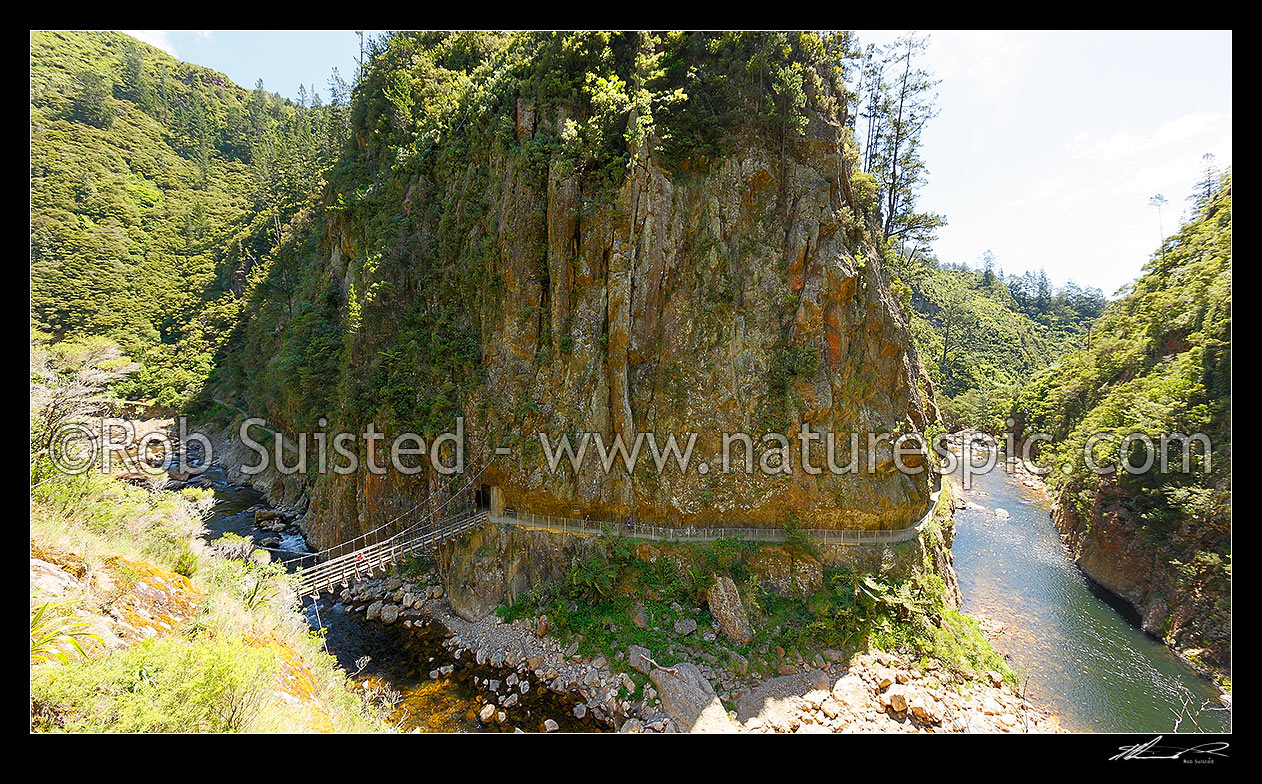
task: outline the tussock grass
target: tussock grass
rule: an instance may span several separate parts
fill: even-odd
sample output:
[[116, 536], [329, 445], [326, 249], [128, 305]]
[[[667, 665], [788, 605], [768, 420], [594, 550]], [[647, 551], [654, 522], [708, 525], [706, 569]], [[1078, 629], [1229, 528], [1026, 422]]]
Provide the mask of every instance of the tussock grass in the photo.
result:
[[[31, 658], [31, 724], [36, 731], [147, 732], [328, 731], [351, 732], [390, 730], [378, 705], [370, 703], [324, 650], [320, 638], [309, 630], [282, 567], [223, 557], [198, 538], [211, 500], [209, 491], [149, 490], [92, 474], [49, 479], [31, 491], [31, 555], [54, 562], [76, 576], [79, 588], [61, 606], [61, 615], [102, 619], [109, 598], [100, 587], [109, 583], [124, 591], [127, 575], [117, 568], [119, 557], [188, 575], [193, 588], [205, 595], [196, 617], [172, 632], [113, 650], [94, 645], [62, 661]], [[194, 556], [197, 564], [190, 577], [187, 568]], [[33, 607], [47, 600], [32, 596]]]

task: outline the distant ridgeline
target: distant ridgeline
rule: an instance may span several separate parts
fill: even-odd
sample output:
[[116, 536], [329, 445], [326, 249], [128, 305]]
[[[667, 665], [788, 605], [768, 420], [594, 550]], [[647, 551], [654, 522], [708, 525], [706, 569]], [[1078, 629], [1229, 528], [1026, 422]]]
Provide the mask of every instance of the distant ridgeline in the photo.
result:
[[[1089, 347], [1063, 355], [1054, 365], [1036, 374], [1014, 407], [1021, 433], [1047, 432], [1055, 441], [1041, 452], [1040, 461], [1055, 468], [1057, 524], [1068, 539], [1085, 572], [1132, 603], [1142, 614], [1145, 628], [1161, 636], [1192, 660], [1221, 671], [1230, 666], [1231, 278], [1231, 186], [1228, 174], [1217, 189], [1200, 198], [1197, 215], [1155, 253], [1141, 275], [1092, 327]], [[1122, 439], [1133, 433], [1147, 434], [1160, 450], [1161, 435], [1204, 433], [1213, 447], [1208, 453], [1200, 441], [1189, 441], [1191, 473], [1180, 472], [1182, 445], [1175, 441], [1168, 449], [1170, 471], [1161, 472], [1158, 452], [1154, 469], [1136, 474], [1117, 470]], [[1116, 469], [1104, 477], [1086, 467], [1082, 451], [1092, 435], [1102, 440], [1094, 451], [1098, 465]], [[1149, 452], [1142, 440], [1133, 439], [1125, 455], [1132, 467], [1143, 468]]]
[[263, 90], [245, 91], [214, 71], [177, 61], [163, 52], [116, 32], [31, 32], [31, 225], [32, 329], [55, 340], [102, 336], [116, 341], [143, 369], [117, 391], [123, 396], [178, 407], [201, 388], [219, 350], [237, 322], [243, 292], [257, 265], [268, 258], [291, 217], [311, 200], [324, 170], [344, 142], [349, 114], [347, 88], [333, 80], [331, 104], [304, 90], [299, 105]]

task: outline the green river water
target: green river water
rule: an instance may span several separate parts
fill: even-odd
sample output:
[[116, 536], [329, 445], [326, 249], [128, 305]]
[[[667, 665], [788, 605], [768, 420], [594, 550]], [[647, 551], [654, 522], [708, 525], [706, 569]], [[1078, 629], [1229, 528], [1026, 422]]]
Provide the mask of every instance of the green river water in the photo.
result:
[[[1071, 560], [1049, 517], [1049, 500], [1005, 472], [1001, 464], [992, 473], [973, 476], [973, 488], [963, 495], [987, 511], [966, 509], [957, 511], [954, 562], [964, 599], [964, 612], [985, 616], [1006, 626], [997, 643], [1027, 679], [1028, 696], [1037, 704], [1048, 706], [1066, 729], [1074, 731], [1117, 732], [1168, 732], [1174, 729], [1177, 714], [1185, 715], [1179, 731], [1231, 731], [1231, 711], [1222, 709], [1215, 686], [1176, 657], [1160, 641], [1140, 630], [1132, 609], [1085, 577]], [[996, 508], [1004, 508], [1012, 517], [1004, 520], [991, 512]]]

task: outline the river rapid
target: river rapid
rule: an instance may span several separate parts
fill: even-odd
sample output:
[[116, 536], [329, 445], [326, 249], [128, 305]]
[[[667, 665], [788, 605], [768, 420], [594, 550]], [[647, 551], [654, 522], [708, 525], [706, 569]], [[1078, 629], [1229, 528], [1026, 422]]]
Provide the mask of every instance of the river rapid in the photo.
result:
[[[468, 654], [458, 659], [442, 644], [448, 632], [437, 623], [409, 628], [366, 620], [362, 613], [352, 613], [333, 597], [325, 596], [316, 603], [305, 597], [302, 608], [312, 630], [323, 629], [326, 649], [353, 678], [391, 704], [391, 719], [401, 730], [428, 732], [481, 732], [544, 731], [544, 719], [552, 719], [563, 732], [588, 732], [601, 730], [590, 719], [576, 720], [572, 712], [576, 703], [539, 687], [522, 697], [503, 723], [494, 718], [484, 723], [477, 716], [489, 693], [485, 686], [489, 679], [504, 680], [511, 670], [476, 664]], [[229, 483], [220, 467], [212, 466], [196, 481], [208, 483], [216, 500], [206, 524], [208, 542], [230, 533], [253, 540], [257, 548], [271, 535], [254, 526], [254, 510], [266, 507], [266, 498], [258, 490]], [[275, 560], [283, 561], [310, 550], [300, 534], [282, 534], [279, 547], [271, 550]]]

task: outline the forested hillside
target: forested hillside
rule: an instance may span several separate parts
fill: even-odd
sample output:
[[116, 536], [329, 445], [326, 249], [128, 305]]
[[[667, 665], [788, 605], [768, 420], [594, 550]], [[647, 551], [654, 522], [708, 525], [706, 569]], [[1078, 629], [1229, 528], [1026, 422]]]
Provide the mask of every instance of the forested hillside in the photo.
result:
[[[1069, 353], [1035, 377], [1022, 393], [1015, 410], [1024, 433], [1047, 432], [1053, 440], [1040, 459], [1055, 470], [1058, 523], [1086, 572], [1130, 601], [1142, 613], [1145, 626], [1191, 657], [1214, 667], [1229, 667], [1230, 614], [1231, 328], [1231, 190], [1229, 177], [1198, 205], [1198, 216], [1163, 244], [1125, 295], [1110, 306], [1092, 330], [1089, 348]], [[1175, 441], [1169, 448], [1170, 470], [1162, 471], [1158, 453], [1153, 469], [1137, 474], [1119, 470], [1119, 445], [1131, 433], [1147, 434], [1160, 450], [1162, 434], [1206, 434], [1213, 450], [1194, 440], [1190, 442], [1192, 472], [1179, 471], [1183, 445]], [[1112, 471], [1100, 476], [1086, 465], [1082, 453], [1093, 433], [1106, 437], [1094, 450], [1098, 464]], [[1123, 455], [1137, 469], [1146, 463], [1144, 442], [1134, 441]]]
[[235, 323], [240, 295], [252, 270], [277, 241], [282, 228], [318, 188], [320, 174], [341, 146], [347, 124], [346, 87], [333, 82], [333, 103], [322, 104], [317, 94], [296, 104], [262, 89], [244, 91], [216, 72], [182, 62], [118, 32], [34, 32], [31, 36], [31, 272], [33, 329], [56, 340], [94, 336], [110, 337], [142, 368], [117, 390], [122, 396], [176, 406], [186, 402], [210, 373], [214, 352]]
[[1071, 283], [1055, 290], [1044, 273], [1005, 277], [989, 253], [978, 269], [942, 263], [933, 257], [914, 254], [910, 261], [894, 255], [890, 263], [897, 273], [919, 355], [935, 387], [943, 423], [950, 430], [964, 425], [1001, 433], [1021, 387], [1035, 371], [1045, 368], [1065, 351], [1084, 345], [1091, 322], [1103, 312], [1106, 299], [1098, 289], [1084, 289]]

